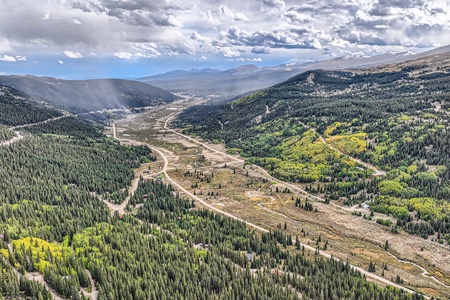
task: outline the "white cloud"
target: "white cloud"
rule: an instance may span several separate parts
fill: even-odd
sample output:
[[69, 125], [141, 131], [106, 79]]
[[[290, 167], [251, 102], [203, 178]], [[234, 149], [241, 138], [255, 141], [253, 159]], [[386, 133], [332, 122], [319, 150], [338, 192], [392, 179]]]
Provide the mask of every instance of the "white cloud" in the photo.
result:
[[[138, 52], [134, 54], [135, 57], [144, 58], [154, 58], [158, 56], [159, 55], [144, 53]], [[131, 57], [129, 58], [125, 57], [122, 59], [130, 59]], [[117, 56], [120, 58], [123, 58], [121, 57]]]
[[44, 15], [41, 20], [46, 21], [44, 20], [49, 20], [50, 18], [50, 13], [47, 11]]
[[15, 57], [17, 61], [27, 61], [27, 60], [26, 56], [17, 56]]
[[167, 20], [168, 24], [169, 24], [175, 27], [181, 27], [183, 26], [181, 22], [178, 21], [175, 17], [176, 16], [170, 15], [167, 18]]
[[213, 16], [213, 13], [209, 10], [205, 11], [207, 12], [201, 12], [202, 18], [209, 24], [215, 26], [220, 25], [221, 23], [218, 19], [217, 17]]
[[63, 63], [64, 65], [64, 62], [60, 60], [57, 62], [62, 65]]
[[310, 23], [314, 21], [314, 18], [308, 13], [305, 11], [304, 13], [301, 8], [300, 10], [299, 8], [291, 7], [291, 8], [283, 13], [282, 16], [285, 19], [290, 23], [296, 23], [301, 24]]
[[114, 53], [114, 57], [115, 56], [118, 58], [128, 60], [132, 58], [134, 56], [131, 53], [127, 52], [118, 52]]
[[[228, 58], [240, 58], [245, 55], [261, 56], [267, 54], [287, 59], [300, 56], [314, 59], [313, 55], [336, 55], [358, 53], [368, 54], [389, 51], [394, 48], [412, 50], [448, 44], [450, 40], [450, 2], [446, 0], [418, 0], [414, 1], [398, 0], [328, 0], [324, 1], [310, 0], [262, 0], [246, 1], [240, 0], [216, 1], [194, 0], [190, 1], [180, 0], [149, 1], [143, 0], [9, 0], [2, 2], [0, 13], [0, 53], [19, 53], [23, 56], [33, 57], [53, 53], [55, 62], [59, 59], [57, 55], [63, 53], [68, 57], [74, 59], [85, 56], [94, 57], [89, 53], [97, 53], [98, 58], [106, 56], [124, 59], [141, 58], [154, 58], [164, 60], [171, 56], [178, 56], [177, 61], [191, 61], [190, 55], [199, 58], [203, 55], [222, 55]], [[20, 60], [18, 56], [12, 56], [16, 60]]]
[[249, 21], [249, 20], [245, 14], [237, 12], [238, 13], [233, 12], [228, 6], [224, 5], [220, 5], [216, 11], [216, 13], [218, 16], [222, 16], [226, 18], [231, 19], [234, 21]]
[[254, 47], [251, 51], [251, 53], [256, 54], [270, 54], [271, 52], [270, 48], [268, 47], [263, 47], [258, 46]]
[[238, 57], [240, 56], [240, 52], [238, 51], [233, 50], [228, 47], [222, 47], [224, 48], [220, 48], [221, 53], [226, 57]]
[[261, 9], [265, 11], [275, 12], [280, 10], [284, 9], [286, 4], [285, 3], [283, 0], [261, 0]]
[[11, 46], [9, 40], [5, 38], [1, 38], [0, 36], [0, 52], [7, 52], [11, 51]]
[[80, 52], [67, 51], [67, 50], [62, 52], [68, 57], [74, 59], [78, 59], [83, 57], [81, 53]]
[[[157, 44], [153, 43], [137, 43], [131, 47], [139, 52], [134, 55], [138, 57], [149, 58], [154, 58], [161, 55], [161, 53], [156, 49], [158, 48]], [[129, 55], [124, 55], [127, 56]]]
[[5, 55], [1, 56], [0, 54], [0, 61], [15, 62], [16, 60], [13, 56]]

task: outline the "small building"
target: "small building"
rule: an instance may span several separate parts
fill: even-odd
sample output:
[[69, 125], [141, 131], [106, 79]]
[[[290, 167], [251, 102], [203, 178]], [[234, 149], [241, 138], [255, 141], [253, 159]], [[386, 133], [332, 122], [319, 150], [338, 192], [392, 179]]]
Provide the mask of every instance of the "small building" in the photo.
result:
[[365, 203], [363, 204], [362, 204], [361, 208], [365, 210], [369, 210], [370, 209], [370, 205], [369, 205]]

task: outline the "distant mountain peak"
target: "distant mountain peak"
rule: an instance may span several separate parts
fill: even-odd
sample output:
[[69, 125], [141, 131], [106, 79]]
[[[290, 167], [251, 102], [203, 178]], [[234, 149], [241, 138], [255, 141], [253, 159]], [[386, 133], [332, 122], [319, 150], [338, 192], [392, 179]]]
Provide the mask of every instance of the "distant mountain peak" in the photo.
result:
[[250, 74], [261, 71], [261, 69], [255, 65], [253, 64], [249, 64], [247, 65], [243, 65], [226, 71], [224, 71], [232, 75], [241, 75]]

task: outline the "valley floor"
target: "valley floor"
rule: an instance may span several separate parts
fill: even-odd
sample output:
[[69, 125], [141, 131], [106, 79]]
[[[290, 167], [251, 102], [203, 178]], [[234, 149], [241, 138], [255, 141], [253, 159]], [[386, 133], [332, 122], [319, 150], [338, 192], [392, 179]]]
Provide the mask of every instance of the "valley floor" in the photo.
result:
[[[366, 219], [352, 215], [353, 210], [365, 211], [363, 209], [324, 204], [322, 198], [308, 194], [302, 185], [289, 183], [273, 178], [263, 169], [254, 165], [248, 165], [239, 156], [227, 154], [223, 145], [207, 143], [185, 135], [169, 128], [170, 121], [178, 112], [195, 103], [182, 101], [154, 111], [132, 116], [117, 122], [105, 133], [110, 134], [120, 140], [123, 145], [142, 144], [149, 146], [158, 156], [157, 162], [150, 165], [150, 171], [146, 173], [141, 168], [135, 177], [152, 178], [156, 175], [160, 175], [163, 181], [173, 184], [180, 196], [193, 199], [202, 206], [232, 218], [244, 221], [250, 226], [262, 232], [272, 231], [283, 226], [293, 236], [298, 236], [302, 245], [312, 253], [319, 247], [321, 255], [347, 261], [365, 274], [367, 278], [383, 285], [400, 286], [395, 280], [398, 275], [403, 281], [402, 289], [418, 291], [430, 296], [449, 297], [450, 267], [447, 263], [450, 258], [450, 249], [446, 247], [403, 232], [396, 234], [391, 233], [388, 228]], [[296, 206], [294, 198], [313, 205], [314, 211], [307, 211]], [[110, 210], [123, 213], [127, 203], [115, 206], [109, 203]], [[376, 264], [376, 272], [367, 271], [370, 261]], [[388, 241], [389, 248], [385, 251], [385, 242]], [[374, 214], [385, 219], [386, 215]], [[384, 175], [378, 169], [378, 175]], [[133, 186], [138, 184], [136, 179]]]

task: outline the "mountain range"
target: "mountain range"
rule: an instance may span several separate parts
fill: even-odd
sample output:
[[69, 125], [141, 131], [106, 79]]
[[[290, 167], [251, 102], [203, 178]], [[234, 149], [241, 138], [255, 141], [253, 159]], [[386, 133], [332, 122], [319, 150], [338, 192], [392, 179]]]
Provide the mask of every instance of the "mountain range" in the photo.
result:
[[251, 64], [223, 71], [215, 69], [192, 69], [188, 71], [176, 70], [158, 75], [141, 78], [135, 80], [113, 79], [65, 80], [48, 77], [39, 77], [27, 75], [0, 75], [0, 85], [11, 87], [27, 95], [32, 99], [41, 101], [54, 107], [76, 113], [107, 109], [140, 107], [151, 106], [170, 102], [179, 98], [171, 92], [183, 92], [208, 97], [212, 105], [233, 100], [253, 92], [267, 88], [309, 70], [339, 70], [366, 69], [385, 65], [402, 64], [412, 61], [438, 56], [450, 52], [450, 45], [419, 54], [413, 54], [408, 52], [392, 53], [370, 57], [354, 57], [348, 58], [342, 57], [329, 60], [306, 63], [291, 63], [275, 66], [260, 68]]
[[154, 85], [172, 92], [189, 92], [203, 96], [207, 96], [213, 100], [228, 100], [249, 92], [263, 89], [286, 80], [305, 71], [321, 69], [328, 70], [340, 70], [368, 68], [387, 64], [400, 63], [433, 55], [437, 55], [450, 51], [450, 46], [446, 46], [418, 54], [409, 52], [388, 53], [370, 57], [341, 57], [323, 61], [319, 61], [304, 63], [289, 63], [276, 66], [264, 67], [260, 68], [252, 64], [240, 66], [236, 68], [223, 71], [215, 69], [192, 69], [188, 71], [179, 70], [168, 72], [163, 74], [145, 77], [137, 79], [137, 80]]
[[73, 113], [85, 112], [105, 109], [143, 107], [155, 105], [170, 102], [178, 98], [178, 97], [162, 89], [146, 83], [128, 80], [118, 79], [73, 80], [64, 80], [47, 77], [28, 76], [0, 76], [0, 85], [2, 85], [14, 88], [26, 94], [35, 100], [39, 100], [49, 104], [57, 108], [66, 110]]

